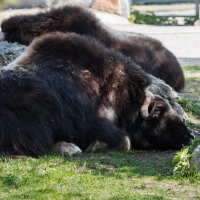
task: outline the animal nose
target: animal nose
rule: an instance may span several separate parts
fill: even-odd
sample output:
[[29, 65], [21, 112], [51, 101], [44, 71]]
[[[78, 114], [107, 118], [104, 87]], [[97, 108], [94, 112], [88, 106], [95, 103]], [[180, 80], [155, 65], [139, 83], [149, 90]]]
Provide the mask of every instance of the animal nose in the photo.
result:
[[189, 138], [194, 139], [195, 139], [195, 138], [200, 136], [200, 131], [191, 129], [189, 127]]
[[191, 133], [189, 136], [192, 140], [193, 139], [195, 138], [195, 135]]

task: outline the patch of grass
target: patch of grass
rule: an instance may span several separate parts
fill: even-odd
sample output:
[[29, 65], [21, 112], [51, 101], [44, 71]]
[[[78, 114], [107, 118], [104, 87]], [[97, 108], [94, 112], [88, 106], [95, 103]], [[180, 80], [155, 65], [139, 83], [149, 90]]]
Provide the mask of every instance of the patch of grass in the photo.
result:
[[187, 73], [190, 72], [196, 73], [197, 71], [197, 73], [200, 72], [200, 66], [194, 66], [192, 67], [185, 67], [183, 68], [184, 70], [185, 75], [187, 76]]
[[198, 180], [200, 180], [200, 174], [196, 167], [198, 166], [191, 166], [190, 160], [192, 156], [193, 152], [198, 145], [200, 145], [200, 136], [198, 136], [193, 142], [190, 146], [185, 147], [179, 152], [174, 156], [173, 161], [175, 165], [174, 172], [175, 177], [177, 177], [181, 179], [184, 177], [186, 177], [190, 179], [190, 180], [194, 182]]
[[195, 99], [194, 97], [194, 99], [190, 97], [186, 94], [185, 93], [185, 97], [184, 97], [181, 99], [180, 99], [179, 103], [183, 106], [186, 111], [187, 112], [192, 113], [196, 115], [200, 115], [200, 105], [198, 99]]
[[180, 101], [180, 103], [183, 107], [185, 111], [186, 111], [188, 115], [187, 120], [189, 125], [193, 128], [195, 128], [199, 130], [200, 132], [200, 66], [196, 66], [192, 67], [184, 67], [184, 71], [186, 79], [186, 83], [185, 88], [182, 94], [181, 93], [182, 98]]
[[195, 16], [191, 17], [185, 17], [184, 20], [184, 25], [194, 25], [195, 22], [198, 18]]
[[[192, 128], [200, 133], [200, 66], [195, 66], [193, 67], [184, 67], [184, 71], [186, 78], [186, 85], [184, 90], [182, 94], [182, 98], [180, 102], [184, 109], [187, 113], [187, 124]], [[190, 162], [191, 157], [194, 150], [200, 143], [200, 137], [197, 137], [193, 142], [191, 146], [185, 147], [181, 151], [177, 153], [173, 160], [175, 165], [174, 172], [175, 177], [182, 178], [187, 178], [191, 181], [199, 181], [200, 179], [200, 173], [193, 167], [191, 167]]]
[[15, 4], [19, 2], [19, 0], [5, 0], [7, 1], [3, 0], [0, 0], [0, 11], [3, 10], [4, 6], [5, 3], [10, 4], [8, 3]]
[[[1, 158], [0, 165], [0, 199], [138, 199], [142, 199], [146, 200], [184, 198], [188, 196], [197, 197], [200, 193], [200, 187], [196, 183], [192, 183], [189, 188], [187, 179], [182, 181], [173, 180], [172, 173], [173, 167], [171, 163], [173, 152], [153, 152], [137, 151], [138, 152], [122, 153], [111, 152], [106, 154], [86, 154], [81, 156], [65, 159], [67, 158], [48, 156], [37, 159], [28, 158], [24, 159]], [[188, 189], [184, 194], [179, 191], [183, 189]]]

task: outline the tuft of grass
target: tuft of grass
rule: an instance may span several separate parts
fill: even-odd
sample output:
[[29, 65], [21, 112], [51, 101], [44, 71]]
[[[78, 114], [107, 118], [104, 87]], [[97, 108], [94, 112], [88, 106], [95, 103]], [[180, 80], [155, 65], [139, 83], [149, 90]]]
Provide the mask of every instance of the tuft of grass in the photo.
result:
[[194, 66], [190, 67], [184, 67], [183, 69], [186, 76], [187, 76], [187, 73], [190, 72], [196, 73], [197, 71], [197, 73], [200, 72], [200, 66]]
[[[186, 78], [186, 85], [184, 90], [182, 94], [182, 98], [180, 101], [180, 103], [183, 107], [187, 114], [187, 124], [193, 129], [200, 133], [200, 66], [195, 66], [191, 67], [184, 67], [184, 71]], [[175, 177], [180, 179], [184, 178], [188, 178], [191, 181], [199, 181], [200, 179], [200, 173], [195, 168], [190, 165], [190, 160], [193, 152], [195, 148], [199, 145], [200, 145], [200, 137], [197, 137], [190, 146], [184, 148], [174, 156], [173, 160], [175, 167], [173, 172]]]
[[173, 159], [174, 165], [175, 163], [174, 174], [175, 176], [181, 178], [184, 176], [188, 177], [189, 175], [190, 177], [190, 165], [189, 161], [190, 159], [190, 155], [188, 153], [188, 149], [190, 148], [186, 147], [176, 154]]
[[195, 139], [191, 145], [183, 148], [182, 150], [175, 155], [173, 159], [173, 163], [175, 164], [175, 167], [173, 172], [176, 178], [179, 177], [177, 178], [183, 179], [181, 178], [186, 177], [188, 178], [192, 181], [200, 180], [200, 172], [193, 166], [191, 166], [190, 161], [190, 160], [192, 156], [193, 152], [198, 145], [200, 145], [200, 136], [196, 138]]
[[186, 93], [182, 96], [185, 96], [179, 100], [179, 102], [182, 106], [186, 112], [191, 113], [195, 115], [200, 115], [200, 101], [199, 103], [198, 99], [193, 98], [189, 97]]
[[184, 67], [184, 71], [186, 79], [185, 89], [184, 90], [181, 95], [182, 98], [181, 99], [179, 103], [180, 103], [186, 112], [188, 116], [187, 119], [188, 125], [192, 128], [197, 129], [200, 133], [200, 66], [194, 66], [192, 67]]

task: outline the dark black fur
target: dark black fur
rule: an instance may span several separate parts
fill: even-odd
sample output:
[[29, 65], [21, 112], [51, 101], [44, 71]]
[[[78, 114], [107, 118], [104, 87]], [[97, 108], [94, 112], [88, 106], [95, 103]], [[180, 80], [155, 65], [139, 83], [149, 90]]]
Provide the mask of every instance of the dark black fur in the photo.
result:
[[123, 139], [126, 134], [126, 131], [117, 127], [112, 120], [98, 114], [100, 109], [104, 105], [112, 107], [120, 118], [124, 118], [127, 109], [131, 109], [133, 113], [138, 113], [144, 99], [144, 90], [150, 83], [148, 76], [137, 66], [128, 59], [119, 54], [105, 48], [90, 38], [82, 37], [75, 34], [70, 34], [54, 33], [42, 37], [35, 40], [18, 63], [19, 66], [12, 70], [1, 69], [0, 86], [0, 151], [2, 155], [13, 154], [37, 156], [42, 155], [49, 152], [55, 143], [61, 141], [72, 142], [79, 146], [84, 150], [92, 141], [97, 139], [107, 143], [111, 148], [118, 149], [123, 149]]
[[[190, 144], [194, 137], [190, 133], [190, 131], [184, 123], [180, 118], [175, 110], [173, 110], [170, 104], [160, 96], [155, 96], [154, 101], [153, 99], [149, 107], [149, 114], [155, 105], [155, 111], [153, 111], [152, 116], [150, 116], [145, 120], [138, 116], [136, 126], [132, 125], [128, 131], [133, 133], [132, 136], [132, 145], [134, 148], [145, 149], [157, 149], [161, 150], [172, 149], [180, 149], [185, 145]], [[136, 129], [138, 131], [132, 131]]]
[[28, 45], [36, 37], [42, 34], [55, 31], [70, 32], [74, 32], [83, 35], [91, 36], [97, 39], [108, 47], [119, 51], [125, 55], [131, 57], [135, 63], [139, 65], [147, 72], [157, 77], [162, 79], [176, 90], [181, 91], [184, 87], [184, 76], [180, 65], [174, 55], [168, 50], [157, 40], [143, 36], [132, 36], [125, 40], [118, 39], [109, 33], [105, 28], [101, 26], [99, 22], [93, 14], [87, 10], [80, 7], [68, 6], [61, 8], [52, 10], [48, 12], [34, 15], [15, 16], [2, 22], [1, 28], [5, 35], [5, 39], [10, 42], [17, 42]]
[[[0, 144], [1, 154], [24, 154], [34, 156], [42, 155], [50, 150], [55, 142], [63, 141], [76, 143], [83, 150], [95, 139], [105, 142], [112, 148], [119, 149], [123, 149], [123, 138], [127, 133], [130, 135], [133, 148], [152, 149], [173, 149], [178, 148], [191, 142], [190, 132], [184, 124], [176, 115], [172, 114], [166, 105], [164, 100], [158, 98], [154, 100], [160, 102], [168, 109], [162, 109], [162, 105], [157, 107], [159, 115], [154, 114], [151, 119], [145, 120], [140, 117], [140, 109], [145, 97], [145, 89], [150, 83], [149, 77], [136, 65], [129, 59], [120, 54], [106, 48], [91, 38], [80, 36], [75, 34], [54, 33], [48, 34], [36, 39], [27, 50], [23, 57], [17, 63], [18, 67], [13, 70], [0, 71], [2, 75], [0, 83], [1, 90], [0, 103], [1, 121]], [[109, 118], [104, 108], [108, 108], [112, 110], [116, 113], [116, 118]]]

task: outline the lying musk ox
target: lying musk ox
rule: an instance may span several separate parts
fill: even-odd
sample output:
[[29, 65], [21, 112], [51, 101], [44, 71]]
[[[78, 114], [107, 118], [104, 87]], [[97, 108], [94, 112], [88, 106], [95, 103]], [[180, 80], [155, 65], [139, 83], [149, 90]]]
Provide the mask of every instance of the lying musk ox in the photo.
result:
[[84, 151], [93, 140], [103, 141], [111, 148], [123, 150], [129, 149], [129, 143], [126, 138], [126, 131], [116, 126], [114, 118], [115, 113], [111, 108], [115, 108], [116, 115], [123, 116], [122, 112], [128, 105], [132, 111], [137, 113], [142, 105], [145, 95], [145, 89], [150, 83], [148, 76], [136, 65], [120, 54], [109, 50], [94, 41], [91, 44], [91, 39], [72, 34], [56, 33], [44, 36], [35, 40], [25, 52], [12, 63], [1, 70], [0, 87], [1, 113], [0, 150], [1, 154], [23, 154], [33, 156], [38, 156], [53, 151], [60, 141], [71, 142], [77, 145]]
[[94, 37], [108, 47], [117, 50], [127, 56], [132, 58], [134, 62], [142, 67], [147, 72], [163, 80], [177, 91], [181, 91], [184, 87], [184, 76], [180, 65], [174, 55], [168, 50], [157, 40], [143, 36], [133, 36], [123, 40], [115, 37], [102, 26], [94, 15], [87, 10], [80, 7], [66, 6], [65, 7], [52, 10], [47, 12], [34, 15], [27, 15], [15, 16], [2, 22], [1, 28], [7, 41], [12, 42], [18, 42], [27, 45], [36, 37], [46, 33], [55, 31], [70, 32], [74, 32], [83, 35]]
[[143, 148], [172, 149], [178, 148], [191, 142], [191, 136], [189, 131], [182, 121], [170, 110], [170, 106], [164, 104], [162, 98], [149, 95], [147, 88], [150, 84], [150, 80], [147, 74], [144, 72], [128, 58], [112, 50], [108, 49], [93, 39], [75, 34], [51, 33], [42, 36], [34, 40], [25, 52], [10, 64], [1, 70], [0, 85], [1, 118], [0, 145], [0, 150], [1, 154], [23, 154], [33, 156], [37, 156], [52, 152], [58, 152], [62, 154], [70, 154], [65, 148], [67, 143], [73, 143], [78, 146], [83, 150], [92, 151], [90, 145], [92, 141], [99, 141], [105, 144], [111, 149], [126, 150], [130, 149], [130, 144], [129, 137], [134, 147]]

